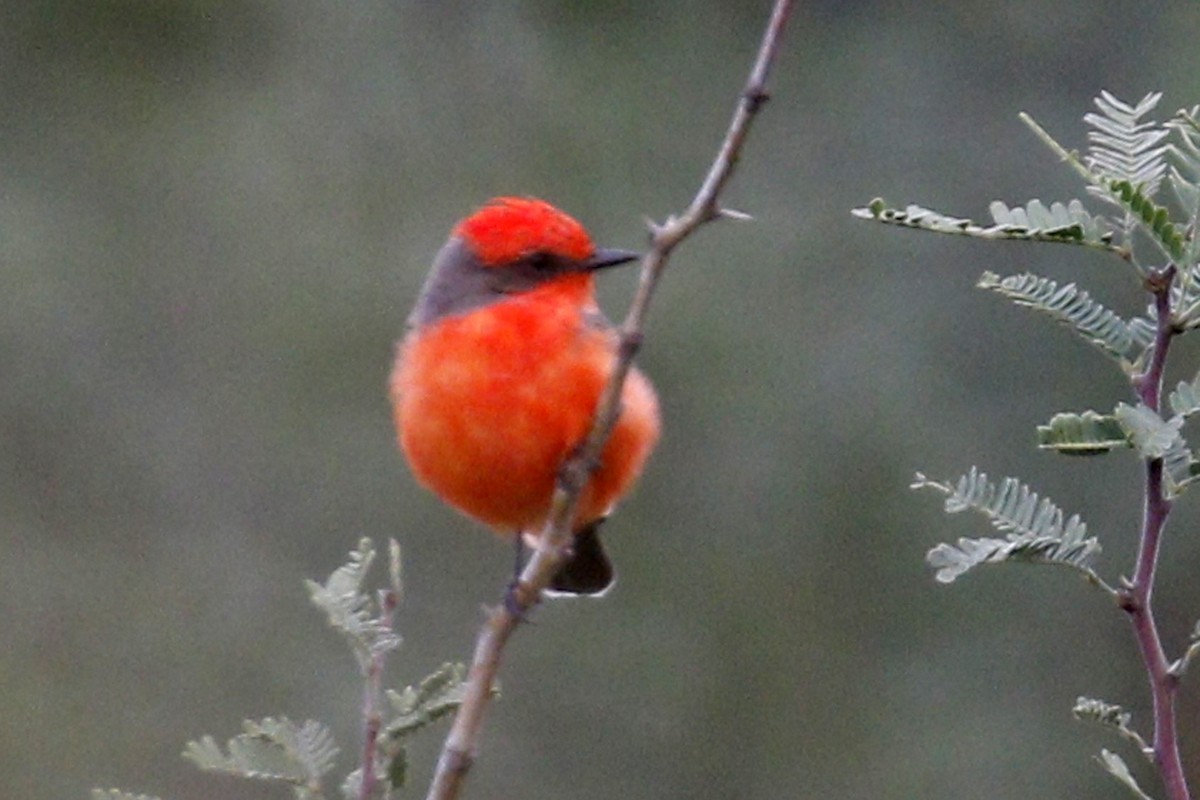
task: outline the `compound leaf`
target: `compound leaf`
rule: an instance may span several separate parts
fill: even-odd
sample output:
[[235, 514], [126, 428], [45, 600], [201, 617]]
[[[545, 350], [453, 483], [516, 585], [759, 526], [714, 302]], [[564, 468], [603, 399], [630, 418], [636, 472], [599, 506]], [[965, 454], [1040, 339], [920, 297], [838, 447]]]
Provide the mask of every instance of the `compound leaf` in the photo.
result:
[[1171, 221], [1169, 213], [1165, 206], [1158, 204], [1138, 185], [1126, 180], [1109, 180], [1104, 184], [1113, 200], [1123, 207], [1133, 219], [1166, 256], [1176, 263], [1183, 263], [1186, 258], [1187, 250], [1186, 237], [1179, 227]]
[[[1180, 143], [1168, 145], [1174, 162], [1170, 167], [1168, 177], [1176, 197], [1186, 216], [1190, 221], [1189, 226], [1192, 231], [1200, 229], [1200, 105], [1189, 110], [1179, 110], [1173, 119], [1165, 123], [1165, 127], [1175, 132]], [[1200, 257], [1200, 237], [1191, 236], [1186, 255], [1187, 263], [1194, 265]]]
[[1131, 446], [1128, 436], [1114, 416], [1102, 414], [1090, 410], [1080, 413], [1060, 413], [1053, 416], [1047, 425], [1037, 427], [1039, 448], [1052, 450], [1069, 455], [1093, 455], [1105, 453], [1115, 448], [1127, 448]]
[[999, 485], [989, 481], [986, 474], [973, 467], [955, 483], [933, 481], [918, 472], [911, 488], [930, 488], [947, 495], [944, 508], [948, 514], [972, 510], [985, 516], [993, 527], [1008, 534], [1005, 538], [961, 538], [954, 544], [943, 543], [929, 551], [925, 560], [936, 570], [935, 577], [940, 582], [949, 583], [976, 566], [1010, 561], [1065, 565], [1080, 571], [1094, 584], [1112, 592], [1093, 570], [1091, 564], [1101, 545], [1096, 538], [1087, 536], [1086, 524], [1076, 514], [1065, 519], [1062, 511], [1048, 499], [1041, 499], [1025, 485], [1013, 478], [1004, 478]]
[[1200, 372], [1191, 382], [1179, 382], [1176, 388], [1168, 397], [1168, 402], [1174, 414], [1185, 418], [1200, 411]]
[[1154, 121], [1142, 121], [1143, 117], [1155, 108], [1162, 97], [1161, 92], [1147, 94], [1135, 107], [1125, 103], [1105, 90], [1094, 101], [1100, 113], [1087, 113], [1083, 120], [1093, 128], [1087, 135], [1090, 144], [1086, 163], [1092, 171], [1103, 178], [1127, 183], [1139, 188], [1147, 198], [1155, 194], [1167, 170], [1166, 155], [1168, 148], [1163, 142], [1170, 132]]
[[1154, 800], [1142, 790], [1126, 764], [1119, 756], [1106, 749], [1101, 749], [1099, 760], [1104, 769], [1124, 785], [1140, 800]]
[[456, 711], [462, 702], [466, 684], [466, 670], [463, 664], [445, 663], [416, 687], [408, 686], [401, 692], [387, 690], [387, 696], [395, 716], [386, 727], [387, 735], [395, 739], [403, 738], [433, 722]]
[[302, 788], [317, 785], [321, 777], [332, 769], [338, 751], [327, 728], [319, 723], [310, 720], [298, 726], [286, 717], [243, 722], [244, 732], [230, 739], [224, 753], [213, 738], [207, 735], [186, 745], [183, 755], [202, 769], [249, 778], [280, 781]]
[[[312, 602], [326, 612], [331, 625], [347, 638], [363, 670], [367, 670], [374, 656], [398, 648], [402, 640], [375, 606], [370, 597], [363, 589], [363, 583], [376, 555], [372, 540], [363, 537], [356, 549], [350, 552], [347, 562], [332, 573], [324, 585], [310, 579], [305, 582]], [[399, 588], [398, 545], [392, 542], [389, 551], [393, 564], [389, 569], [389, 578], [398, 593]]]
[[1176, 416], [1166, 421], [1154, 410], [1142, 403], [1132, 407], [1125, 403], [1118, 403], [1113, 416], [1128, 435], [1130, 441], [1143, 457], [1150, 459], [1162, 458], [1170, 450], [1183, 441], [1180, 432], [1184, 421], [1182, 416]]
[[1123, 250], [1112, 243], [1113, 231], [1104, 219], [1090, 215], [1077, 199], [1065, 204], [1056, 201], [1047, 207], [1039, 200], [1033, 200], [1024, 207], [1011, 208], [999, 201], [991, 203], [992, 225], [981, 225], [969, 219], [950, 216], [921, 206], [910, 204], [902, 210], [888, 207], [884, 199], [876, 198], [866, 207], [851, 210], [856, 217], [904, 227], [991, 240], [1001, 239], [1064, 243], [1088, 246], [1122, 254]]
[[1166, 492], [1169, 497], [1177, 496], [1192, 483], [1200, 477], [1200, 466], [1186, 442], [1180, 437], [1171, 445], [1163, 455], [1164, 469], [1167, 478]]
[[985, 272], [976, 283], [978, 287], [994, 291], [1022, 305], [1047, 314], [1061, 323], [1070, 327], [1086, 340], [1123, 364], [1127, 363], [1127, 355], [1135, 344], [1135, 336], [1128, 323], [1116, 314], [1090, 298], [1087, 292], [1079, 289], [1072, 283], [1060, 287], [1055, 281], [1028, 272], [1002, 278], [995, 273]]
[[1143, 754], [1152, 759], [1153, 750], [1140, 735], [1129, 726], [1133, 716], [1119, 705], [1108, 703], [1098, 699], [1080, 696], [1077, 700], [1072, 713], [1077, 719], [1095, 722], [1110, 728], [1135, 745]]

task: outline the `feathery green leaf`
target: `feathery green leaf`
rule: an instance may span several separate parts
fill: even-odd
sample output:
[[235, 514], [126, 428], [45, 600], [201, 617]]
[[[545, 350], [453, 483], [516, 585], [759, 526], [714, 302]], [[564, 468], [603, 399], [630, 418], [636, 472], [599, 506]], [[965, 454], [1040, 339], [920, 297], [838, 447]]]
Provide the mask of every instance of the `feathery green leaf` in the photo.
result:
[[1098, 759], [1105, 770], [1126, 786], [1139, 800], [1154, 800], [1142, 790], [1125, 763], [1119, 756], [1103, 748]]
[[1138, 188], [1147, 197], [1154, 196], [1167, 170], [1166, 156], [1167, 146], [1162, 142], [1170, 133], [1154, 121], [1142, 121], [1143, 117], [1156, 107], [1162, 96], [1161, 92], [1148, 94], [1135, 106], [1127, 105], [1105, 90], [1094, 101], [1100, 113], [1087, 113], [1083, 120], [1094, 128], [1087, 134], [1090, 145], [1086, 163], [1093, 172], [1110, 181], [1122, 181]]
[[1175, 414], [1186, 418], [1200, 411], [1200, 372], [1189, 382], [1179, 382], [1175, 390], [1168, 395], [1168, 403]]
[[409, 686], [401, 692], [387, 690], [387, 697], [396, 716], [387, 724], [386, 731], [388, 736], [394, 739], [403, 738], [441, 718], [456, 711], [462, 702], [466, 686], [466, 670], [463, 664], [446, 663], [422, 681], [416, 688]]
[[975, 539], [961, 538], [954, 544], [942, 543], [928, 552], [927, 561], [936, 571], [936, 580], [948, 584], [975, 566], [1013, 561], [1065, 565], [1080, 571], [1094, 584], [1112, 593], [1091, 567], [1091, 562], [1100, 549], [1098, 539], [1087, 536], [1086, 524], [1076, 515], [1064, 520], [1063, 512], [1049, 500], [1041, 498], [1014, 478], [1006, 478], [998, 485], [989, 481], [986, 474], [972, 467], [969, 473], [960, 477], [956, 484], [931, 480], [917, 472], [912, 489], [930, 488], [947, 495], [944, 508], [947, 514], [973, 510], [986, 517], [994, 528], [1008, 533], [1005, 539], [983, 538]]
[[[374, 560], [376, 552], [370, 539], [362, 538], [357, 549], [350, 553], [348, 561], [332, 573], [324, 585], [308, 579], [305, 583], [312, 602], [325, 611], [331, 625], [347, 638], [363, 670], [367, 670], [374, 656], [398, 648], [402, 639], [382, 617], [379, 610], [362, 588], [366, 575]], [[395, 564], [388, 570], [394, 585], [399, 586], [399, 565]], [[399, 546], [393, 543], [389, 551], [394, 562], [399, 558]]]
[[1200, 465], [1185, 440], [1181, 436], [1171, 445], [1163, 455], [1164, 467], [1166, 478], [1166, 492], [1168, 497], [1176, 497], [1200, 477]]
[[1120, 730], [1127, 729], [1132, 715], [1125, 711], [1121, 706], [1093, 698], [1079, 696], [1072, 712], [1076, 719], [1093, 721]]
[[1177, 496], [1200, 477], [1200, 465], [1181, 434], [1181, 430], [1186, 416], [1194, 411], [1189, 405], [1195, 398], [1191, 396], [1192, 388], [1189, 384], [1180, 383], [1176, 391], [1170, 395], [1169, 402], [1177, 413], [1169, 419], [1164, 419], [1152, 409], [1140, 403], [1136, 406], [1119, 403], [1113, 416], [1128, 435], [1130, 441], [1144, 459], [1163, 459], [1166, 478], [1166, 492], [1169, 497]]
[[1079, 696], [1073, 709], [1073, 714], [1077, 719], [1095, 722], [1110, 728], [1135, 745], [1141, 753], [1149, 758], [1153, 758], [1153, 751], [1142, 737], [1130, 727], [1132, 715], [1119, 705], [1113, 704], [1097, 699]]
[[1048, 209], [1040, 200], [1033, 200], [1024, 207], [1011, 208], [999, 201], [993, 202], [990, 210], [995, 224], [983, 226], [969, 219], [949, 216], [933, 210], [910, 204], [903, 210], [888, 207], [884, 200], [876, 198], [866, 207], [853, 209], [851, 213], [857, 217], [899, 226], [992, 240], [999, 239], [1067, 243], [1088, 246], [1124, 255], [1124, 250], [1112, 243], [1113, 233], [1105, 219], [1091, 216], [1077, 199], [1067, 204], [1055, 201]]
[[1139, 316], [1134, 317], [1127, 321], [1128, 330], [1133, 338], [1135, 344], [1142, 348], [1147, 348], [1153, 343], [1156, 333], [1155, 324], [1150, 318]]
[[1086, 291], [1079, 289], [1072, 283], [1060, 287], [1055, 281], [1029, 273], [1008, 276], [1003, 278], [993, 272], [985, 272], [976, 283], [978, 287], [998, 292], [1016, 303], [1047, 314], [1062, 323], [1071, 327], [1092, 344], [1125, 365], [1128, 363], [1126, 358], [1135, 343], [1135, 337], [1128, 323], [1116, 314], [1091, 298]]
[[1131, 406], [1125, 403], [1118, 403], [1114, 413], [1115, 419], [1127, 433], [1132, 444], [1144, 458], [1152, 459], [1161, 458], [1181, 441], [1180, 431], [1184, 421], [1182, 417], [1174, 417], [1169, 420], [1165, 420], [1151, 408], [1141, 403], [1136, 406]]
[[1023, 238], [1021, 234], [1028, 234], [1028, 238], [1038, 240], [1069, 241], [1096, 246], [1109, 246], [1115, 234], [1104, 218], [1092, 216], [1078, 199], [1072, 199], [1066, 204], [1055, 201], [1048, 208], [1041, 200], [1033, 199], [1023, 207], [1010, 208], [1002, 201], [993, 201], [988, 208], [995, 224], [991, 228], [1006, 231], [1013, 238]]
[[1125, 431], [1112, 415], [1103, 415], [1090, 410], [1079, 413], [1060, 413], [1053, 416], [1048, 424], [1037, 428], [1039, 448], [1052, 450], [1069, 455], [1093, 455], [1105, 453], [1115, 448], [1129, 448], [1131, 444]]
[[1035, 133], [1087, 180], [1089, 193], [1122, 209], [1124, 228], [1127, 238], [1132, 225], [1142, 229], [1161, 251], [1177, 265], [1185, 262], [1185, 236], [1171, 220], [1166, 209], [1152, 199], [1168, 169], [1166, 157], [1169, 146], [1162, 141], [1170, 134], [1165, 126], [1153, 121], [1142, 122], [1141, 118], [1155, 107], [1162, 93], [1149, 94], [1135, 106], [1129, 106], [1105, 91], [1095, 101], [1100, 114], [1090, 113], [1084, 118], [1094, 129], [1088, 134], [1091, 145], [1087, 158], [1081, 160], [1076, 154], [1065, 149], [1026, 114], [1020, 116]]
[[1169, 149], [1174, 162], [1170, 167], [1168, 178], [1175, 195], [1189, 222], [1188, 227], [1193, 233], [1188, 242], [1185, 256], [1187, 265], [1195, 265], [1200, 259], [1200, 237], [1193, 234], [1200, 230], [1200, 105], [1189, 110], [1180, 109], [1173, 119], [1165, 123], [1166, 128], [1176, 133], [1179, 144], [1170, 144]]
[[1200, 652], [1200, 622], [1197, 622], [1192, 631], [1189, 637], [1189, 644], [1185, 653], [1170, 666], [1170, 672], [1174, 677], [1179, 678], [1185, 674], [1192, 661]]
[[1187, 252], [1184, 234], [1180, 230], [1170, 219], [1168, 210], [1157, 203], [1138, 186], [1126, 180], [1110, 180], [1105, 185], [1111, 198], [1125, 209], [1132, 218], [1147, 235], [1171, 261], [1177, 264], [1184, 264]]
[[[401, 692], [387, 690], [386, 695], [394, 716], [385, 723], [380, 745], [378, 772], [385, 776], [392, 789], [402, 789], [407, 773], [407, 757], [406, 742], [412, 734], [453, 713], [461, 706], [466, 688], [466, 668], [463, 664], [446, 663], [429, 675], [416, 687], [408, 686]], [[342, 786], [343, 795], [349, 800], [359, 797], [360, 772], [356, 771], [349, 776]], [[493, 687], [493, 696], [499, 691]]]
[[321, 777], [332, 769], [338, 751], [327, 728], [311, 719], [299, 727], [284, 716], [278, 719], [266, 718], [258, 722], [248, 720], [243, 723], [244, 732], [230, 739], [224, 753], [213, 738], [207, 735], [186, 745], [183, 756], [192, 761], [201, 769], [244, 777], [285, 782], [301, 789], [307, 789], [318, 786]]

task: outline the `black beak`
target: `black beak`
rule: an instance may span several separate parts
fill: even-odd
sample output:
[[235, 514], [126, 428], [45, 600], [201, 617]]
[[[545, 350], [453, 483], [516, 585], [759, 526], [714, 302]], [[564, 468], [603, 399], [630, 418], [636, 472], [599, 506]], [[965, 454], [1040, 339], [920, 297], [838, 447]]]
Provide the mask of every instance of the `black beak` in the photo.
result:
[[600, 248], [596, 250], [592, 257], [582, 262], [585, 270], [592, 271], [623, 264], [639, 259], [642, 255], [636, 252], [617, 249]]

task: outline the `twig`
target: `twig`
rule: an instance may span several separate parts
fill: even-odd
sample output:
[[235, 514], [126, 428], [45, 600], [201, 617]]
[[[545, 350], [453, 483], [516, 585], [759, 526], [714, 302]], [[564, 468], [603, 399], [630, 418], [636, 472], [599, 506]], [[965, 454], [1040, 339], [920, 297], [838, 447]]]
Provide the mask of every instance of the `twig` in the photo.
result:
[[[382, 676], [385, 665], [385, 653], [381, 651], [372, 655], [365, 669], [363, 704], [363, 722], [364, 730], [360, 769], [359, 800], [368, 800], [376, 796], [379, 777], [376, 772], [378, 740], [382, 725], [382, 718], [379, 706], [382, 692]], [[399, 604], [399, 593], [395, 588], [380, 591], [379, 599], [380, 609], [380, 622], [390, 631], [393, 625], [394, 613]]]
[[643, 258], [638, 289], [621, 328], [619, 352], [612, 376], [598, 403], [591, 430], [578, 451], [561, 468], [549, 518], [537, 548], [505, 602], [491, 610], [479, 634], [463, 700], [441, 752], [427, 800], [448, 800], [456, 797], [472, 763], [485, 711], [505, 644], [526, 612], [536, 604], [563, 560], [572, 535], [571, 524], [578, 501], [617, 418], [623, 385], [642, 340], [648, 306], [673, 249], [702, 225], [722, 217], [745, 218], [741, 213], [721, 208], [718, 196], [732, 175], [753, 119], [767, 98], [766, 83], [793, 0], [776, 0], [754, 65], [720, 149], [706, 177], [686, 212], [659, 225], [651, 224], [651, 247]]
[[[1133, 578], [1120, 593], [1121, 607], [1129, 614], [1139, 649], [1149, 677], [1154, 721], [1152, 744], [1153, 759], [1170, 800], [1189, 800], [1190, 795], [1179, 752], [1174, 700], [1179, 678], [1172, 668], [1165, 654], [1151, 604], [1161, 537], [1172, 506], [1163, 489], [1163, 458], [1147, 459], [1143, 524]], [[1157, 330], [1151, 359], [1144, 373], [1136, 377], [1135, 388], [1142, 402], [1157, 412], [1161, 404], [1161, 390], [1167, 353], [1175, 332], [1170, 305], [1170, 290], [1177, 270], [1171, 266], [1150, 276], [1147, 283], [1154, 297], [1157, 321]]]

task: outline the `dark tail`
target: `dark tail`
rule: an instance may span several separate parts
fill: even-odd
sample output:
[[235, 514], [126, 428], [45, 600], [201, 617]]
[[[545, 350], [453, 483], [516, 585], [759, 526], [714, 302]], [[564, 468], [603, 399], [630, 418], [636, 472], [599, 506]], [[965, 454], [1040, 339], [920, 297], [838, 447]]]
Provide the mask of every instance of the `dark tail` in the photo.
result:
[[615, 582], [615, 570], [599, 536], [599, 530], [606, 518], [599, 518], [575, 533], [572, 542], [572, 554], [554, 576], [548, 589], [548, 594], [602, 596]]

